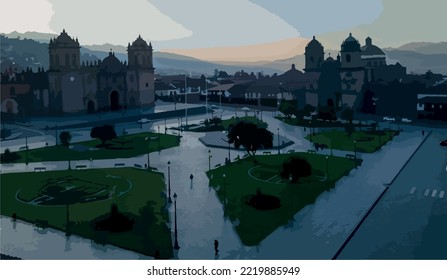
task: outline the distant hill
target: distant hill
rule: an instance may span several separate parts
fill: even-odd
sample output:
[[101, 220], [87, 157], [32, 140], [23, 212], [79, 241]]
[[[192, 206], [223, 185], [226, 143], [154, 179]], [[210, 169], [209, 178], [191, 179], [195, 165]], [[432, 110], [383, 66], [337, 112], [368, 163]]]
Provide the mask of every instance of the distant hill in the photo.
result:
[[25, 38], [34, 40], [40, 42], [48, 43], [52, 37], [53, 38], [54, 38], [58, 36], [59, 34], [44, 33], [34, 32], [30, 32], [20, 33], [15, 31], [4, 35], [9, 38], [18, 38], [23, 39]]
[[[291, 65], [295, 64], [297, 69], [302, 70], [304, 66], [304, 55], [300, 54], [289, 58], [270, 62], [264, 61], [253, 62], [225, 61], [206, 61], [183, 55], [164, 52], [154, 52], [154, 66], [158, 74], [206, 74], [211, 75], [215, 69], [226, 71], [231, 74], [242, 69], [247, 72], [261, 72], [265, 74], [282, 73], [290, 69]], [[1, 35], [1, 72], [14, 63], [14, 68], [20, 70], [30, 66], [34, 71], [39, 67], [49, 68], [48, 45], [49, 39], [57, 36], [57, 34], [30, 32], [22, 33], [12, 32], [5, 36]], [[384, 48], [390, 62], [398, 61], [407, 68], [407, 72], [424, 73], [428, 70], [447, 75], [447, 42], [432, 43], [428, 42], [413, 42], [397, 48]], [[92, 61], [106, 58], [111, 48], [119, 60], [123, 61], [127, 60], [127, 47], [119, 45], [104, 44], [102, 45], [81, 46], [81, 61]], [[326, 53], [338, 54], [338, 51], [326, 50]]]
[[436, 43], [426, 42], [412, 42], [414, 43], [409, 43], [401, 46], [397, 48], [389, 48], [384, 50], [412, 51], [417, 52], [423, 54], [447, 54], [447, 42], [440, 42]]

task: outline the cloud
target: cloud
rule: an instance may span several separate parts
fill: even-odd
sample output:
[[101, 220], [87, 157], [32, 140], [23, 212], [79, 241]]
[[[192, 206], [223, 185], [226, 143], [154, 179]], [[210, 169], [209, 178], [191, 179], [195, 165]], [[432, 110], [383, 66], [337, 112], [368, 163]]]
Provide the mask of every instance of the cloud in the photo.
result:
[[[49, 19], [54, 13], [52, 6], [47, 0], [14, 0], [7, 3], [1, 3], [2, 9], [0, 20], [0, 24], [1, 32], [8, 33], [15, 31], [20, 32], [35, 31], [45, 33], [54, 33], [56, 32], [49, 27]], [[32, 25], [32, 31], [30, 28]]]
[[342, 30], [348, 28], [362, 24], [371, 23], [380, 15], [383, 10], [381, 0], [371, 0], [367, 1], [351, 0], [340, 0], [336, 1], [320, 0], [279, 0], [275, 1], [267, 0], [249, 0], [277, 15], [299, 30], [303, 36], [308, 37], [322, 33]]
[[52, 29], [58, 32], [65, 28], [67, 32], [72, 36], [78, 36], [81, 44], [97, 44], [106, 43], [127, 45], [127, 42], [132, 42], [139, 34], [148, 41], [156, 41], [169, 40], [187, 37], [192, 35], [193, 32], [181, 25], [171, 18], [161, 12], [149, 2], [144, 0], [120, 1], [98, 0], [79, 0], [75, 1], [55, 0], [49, 0], [53, 5], [55, 13], [51, 20], [50, 25]]
[[233, 46], [265, 43], [299, 36], [297, 29], [292, 26], [278, 16], [247, 0], [228, 0], [224, 1], [216, 0], [191, 0], [187, 1], [181, 0], [151, 0], [149, 1], [164, 13], [191, 30], [193, 30], [192, 36], [187, 38], [170, 42], [160, 42], [161, 48], [188, 48], [226, 46]]

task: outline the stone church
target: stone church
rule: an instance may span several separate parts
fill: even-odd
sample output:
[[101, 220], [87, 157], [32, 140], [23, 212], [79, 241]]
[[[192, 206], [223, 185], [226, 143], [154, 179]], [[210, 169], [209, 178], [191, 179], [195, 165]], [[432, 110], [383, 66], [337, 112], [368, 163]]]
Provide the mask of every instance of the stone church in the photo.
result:
[[92, 113], [100, 111], [115, 111], [147, 106], [153, 106], [155, 97], [154, 86], [153, 47], [139, 36], [132, 44], [129, 43], [127, 48], [128, 62], [120, 62], [111, 50], [108, 56], [102, 60], [80, 63], [80, 44], [77, 39], [72, 38], [63, 30], [61, 34], [49, 42], [49, 70], [36, 73], [29, 72], [2, 75], [2, 111], [30, 116], [35, 115], [77, 113]]

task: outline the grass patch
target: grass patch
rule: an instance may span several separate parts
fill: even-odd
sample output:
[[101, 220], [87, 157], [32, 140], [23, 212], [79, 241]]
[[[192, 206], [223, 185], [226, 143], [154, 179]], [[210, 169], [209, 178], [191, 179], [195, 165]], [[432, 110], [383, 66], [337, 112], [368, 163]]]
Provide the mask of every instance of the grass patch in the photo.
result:
[[[29, 150], [16, 152], [19, 157], [11, 162], [24, 163], [28, 158], [28, 162], [57, 161], [79, 160], [98, 159], [121, 158], [127, 158], [136, 156], [150, 152], [166, 149], [173, 147], [178, 146], [180, 142], [180, 136], [152, 133], [147, 132], [143, 133], [121, 136], [107, 142], [107, 148], [96, 148], [102, 142], [98, 139], [74, 143], [71, 144], [71, 148], [59, 145]], [[146, 138], [151, 140], [145, 140]]]
[[[172, 258], [173, 254], [172, 248], [171, 233], [168, 227], [169, 217], [165, 207], [166, 203], [165, 186], [163, 176], [159, 173], [151, 172], [130, 168], [121, 168], [117, 169], [100, 169], [22, 173], [1, 174], [1, 215], [11, 216], [15, 213], [18, 219], [34, 223], [38, 221], [46, 221], [49, 227], [64, 231], [69, 227], [69, 232], [87, 238], [91, 239], [100, 244], [110, 244], [151, 256], [157, 255], [161, 258]], [[119, 212], [133, 219], [135, 223], [131, 231], [115, 233], [95, 230], [93, 222], [99, 218], [110, 214], [112, 204], [117, 204]], [[56, 197], [53, 201], [39, 202], [36, 198], [48, 193], [48, 189], [53, 189], [52, 195]], [[69, 221], [67, 224], [67, 207], [65, 203], [69, 203]], [[100, 197], [101, 199], [88, 199], [94, 196]]]
[[[303, 153], [296, 153], [284, 155], [256, 156], [257, 164], [253, 163], [251, 158], [243, 159], [207, 172], [211, 185], [215, 190], [224, 207], [224, 214], [234, 222], [239, 221], [235, 228], [243, 244], [249, 246], [253, 246], [258, 244], [280, 226], [288, 224], [295, 214], [307, 205], [312, 204], [320, 194], [332, 188], [337, 180], [346, 175], [354, 166], [354, 161], [344, 158], [329, 156], [327, 163], [329, 174], [326, 173], [326, 159], [323, 155]], [[291, 156], [299, 156], [306, 159], [312, 165], [312, 176], [305, 178], [301, 178], [298, 184], [291, 184], [280, 178], [279, 174], [282, 169], [283, 162]], [[264, 194], [280, 198], [281, 208], [265, 211], [255, 209], [246, 203], [249, 198], [256, 194], [259, 189]], [[362, 160], [357, 160], [358, 165]]]
[[320, 133], [310, 136], [308, 134], [305, 138], [310, 141], [317, 144], [323, 144], [330, 148], [347, 151], [354, 151], [354, 147], [357, 152], [372, 153], [378, 150], [382, 146], [392, 139], [398, 132], [393, 130], [391, 131], [354, 131], [350, 138], [345, 131], [335, 130], [330, 131], [324, 131]]
[[184, 126], [183, 128], [188, 131], [197, 132], [202, 132], [221, 131], [228, 130], [228, 129], [230, 125], [234, 125], [239, 122], [241, 121], [248, 122], [255, 124], [259, 127], [263, 128], [267, 128], [268, 124], [265, 122], [255, 117], [251, 116], [246, 116], [248, 117], [232, 117], [229, 119], [223, 119], [221, 125], [212, 125], [206, 126], [203, 124], [199, 127], [196, 126], [198, 125], [194, 125]]

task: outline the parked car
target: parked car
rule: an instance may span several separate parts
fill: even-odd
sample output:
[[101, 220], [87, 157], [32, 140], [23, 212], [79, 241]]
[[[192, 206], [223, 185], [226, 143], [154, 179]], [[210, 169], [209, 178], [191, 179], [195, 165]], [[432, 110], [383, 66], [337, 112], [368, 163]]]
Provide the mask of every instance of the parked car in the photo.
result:
[[407, 118], [402, 118], [401, 121], [406, 123], [410, 123], [413, 121]]
[[137, 121], [137, 122], [141, 124], [146, 123], [148, 123], [150, 120], [146, 118], [143, 118]]
[[445, 141], [441, 141], [440, 144], [442, 146], [447, 146], [447, 140], [443, 140]]
[[387, 116], [386, 116], [382, 119], [385, 121], [395, 121], [395, 118]]

